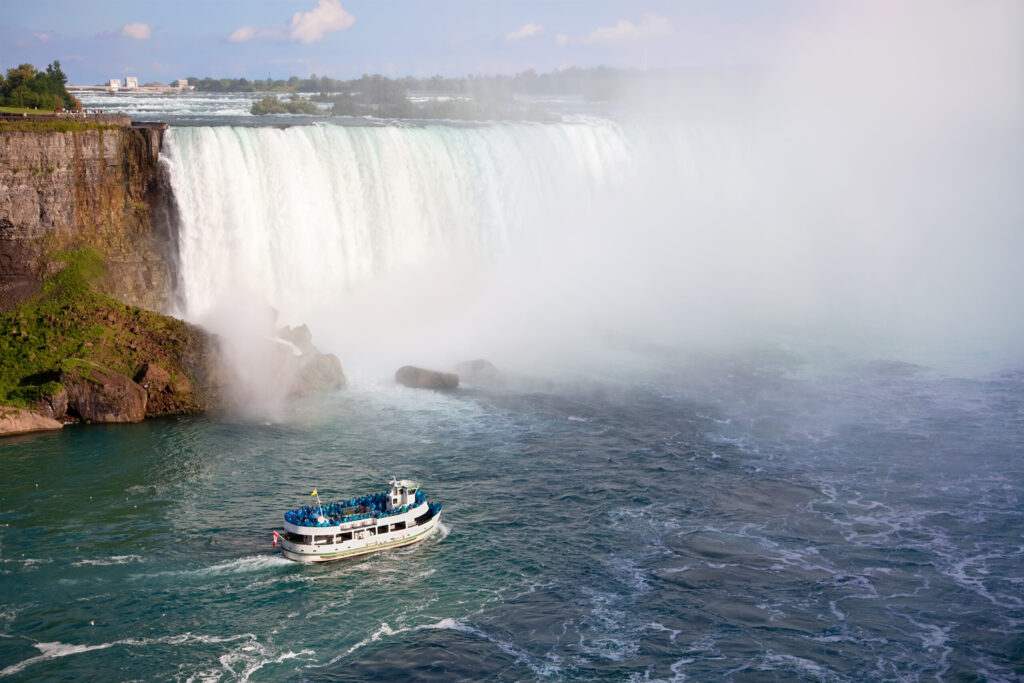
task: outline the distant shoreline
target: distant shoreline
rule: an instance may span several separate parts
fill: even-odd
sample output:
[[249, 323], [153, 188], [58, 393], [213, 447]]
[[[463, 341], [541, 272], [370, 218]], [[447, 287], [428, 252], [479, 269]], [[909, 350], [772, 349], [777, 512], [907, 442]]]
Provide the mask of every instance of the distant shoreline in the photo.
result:
[[66, 87], [69, 93], [82, 92], [104, 92], [112, 94], [120, 94], [124, 93], [131, 94], [135, 93], [148, 94], [177, 94], [193, 91], [190, 89], [182, 89], [175, 86], [141, 86], [130, 88], [113, 88], [108, 85], [89, 86], [85, 85], [70, 85]]

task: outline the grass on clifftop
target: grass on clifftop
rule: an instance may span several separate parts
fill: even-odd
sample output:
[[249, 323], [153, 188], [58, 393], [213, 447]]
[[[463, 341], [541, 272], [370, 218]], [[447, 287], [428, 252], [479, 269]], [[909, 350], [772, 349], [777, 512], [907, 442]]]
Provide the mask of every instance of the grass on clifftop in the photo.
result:
[[60, 367], [71, 357], [93, 361], [134, 379], [145, 362], [155, 362], [174, 376], [182, 377], [181, 356], [186, 345], [194, 344], [199, 333], [194, 328], [179, 320], [127, 305], [97, 292], [92, 285], [105, 271], [102, 255], [91, 246], [61, 251], [54, 258], [67, 264], [65, 268], [46, 280], [39, 295], [13, 311], [0, 314], [0, 405], [27, 407], [33, 399], [59, 391], [57, 380]]
[[65, 132], [99, 130], [109, 130], [121, 128], [117, 124], [102, 123], [92, 120], [86, 120], [57, 117], [46, 119], [34, 119], [4, 118], [0, 119], [0, 132]]

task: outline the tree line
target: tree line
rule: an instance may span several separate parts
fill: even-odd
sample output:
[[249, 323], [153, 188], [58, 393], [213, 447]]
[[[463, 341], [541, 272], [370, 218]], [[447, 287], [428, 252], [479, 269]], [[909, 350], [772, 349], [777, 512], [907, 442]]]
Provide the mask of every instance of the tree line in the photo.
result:
[[46, 71], [38, 71], [32, 64], [22, 64], [7, 71], [5, 76], [0, 76], [0, 106], [32, 108], [48, 111], [61, 109], [80, 110], [81, 104], [76, 98], [69, 94], [66, 88], [67, 77], [62, 70], [59, 61], [55, 61], [46, 67]]
[[346, 94], [368, 99], [377, 104], [397, 104], [409, 94], [443, 94], [496, 102], [509, 101], [516, 95], [550, 96], [563, 95], [578, 96], [588, 100], [608, 100], [625, 83], [639, 75], [639, 71], [604, 67], [584, 68], [572, 67], [540, 75], [531, 69], [512, 76], [502, 75], [473, 75], [455, 78], [449, 78], [438, 75], [427, 78], [408, 76], [393, 79], [377, 74], [364, 74], [358, 79], [340, 80], [314, 74], [304, 80], [294, 75], [287, 79], [203, 78], [189, 77], [187, 81], [199, 91], [214, 92], [265, 92], [327, 94]]

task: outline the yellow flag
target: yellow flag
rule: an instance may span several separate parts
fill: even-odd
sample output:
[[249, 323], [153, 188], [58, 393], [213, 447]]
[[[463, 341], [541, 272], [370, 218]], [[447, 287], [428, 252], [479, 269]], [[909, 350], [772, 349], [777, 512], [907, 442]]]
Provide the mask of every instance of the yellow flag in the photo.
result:
[[318, 495], [317, 494], [317, 490], [315, 488], [312, 493], [309, 495], [314, 496]]

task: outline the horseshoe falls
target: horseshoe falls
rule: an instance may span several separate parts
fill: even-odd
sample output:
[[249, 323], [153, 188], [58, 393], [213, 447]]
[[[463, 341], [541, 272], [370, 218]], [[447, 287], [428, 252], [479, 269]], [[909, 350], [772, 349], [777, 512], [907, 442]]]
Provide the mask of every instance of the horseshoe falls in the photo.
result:
[[[164, 150], [179, 211], [180, 315], [229, 334], [241, 309], [270, 305], [290, 324], [307, 323], [320, 344], [343, 359], [348, 370], [381, 376], [406, 363], [446, 365], [480, 355], [519, 368], [604, 362], [607, 348], [665, 346], [713, 351], [760, 343], [839, 348], [849, 353], [914, 362], [999, 367], [1024, 335], [1020, 316], [1009, 316], [1013, 289], [1024, 284], [1007, 246], [1021, 244], [1010, 207], [976, 206], [979, 192], [969, 185], [949, 195], [972, 156], [911, 160], [896, 153], [886, 165], [854, 158], [850, 168], [807, 168], [820, 162], [810, 140], [781, 138], [747, 120], [628, 123], [594, 119], [578, 123], [402, 126], [183, 127], [169, 130]], [[920, 176], [923, 189], [892, 197], [909, 172]], [[962, 229], [967, 220], [987, 222], [974, 232]], [[841, 145], [834, 152], [849, 158], [853, 152]]]
[[[663, 225], [654, 222], [621, 230], [613, 222], [646, 198], [641, 183], [655, 174], [672, 172], [675, 181], [707, 193], [716, 180], [692, 158], [695, 150], [713, 143], [718, 131], [678, 131], [666, 140], [659, 130], [597, 120], [579, 124], [398, 127], [334, 126], [180, 128], [169, 131], [165, 152], [180, 213], [181, 314], [204, 322], [238, 296], [272, 305], [287, 321], [309, 323], [316, 338], [348, 358], [355, 371], [379, 361], [384, 369], [400, 361], [456, 362], [459, 354], [513, 355], [518, 346], [616, 329], [651, 280], [647, 264], [664, 274], [666, 264], [642, 263]], [[724, 140], [707, 154], [739, 155], [738, 140]], [[739, 168], [724, 161], [719, 175]]]
[[[162, 149], [178, 210], [179, 314], [234, 341], [269, 333], [251, 321], [273, 306], [282, 324], [309, 324], [316, 346], [338, 355], [350, 380], [346, 389], [288, 401], [275, 417], [232, 414], [176, 417], [126, 426], [92, 425], [0, 443], [0, 679], [290, 680], [1018, 680], [1024, 671], [1024, 498], [1024, 370], [1020, 365], [1018, 155], [977, 126], [974, 145], [942, 144], [944, 136], [874, 136], [811, 108], [772, 118], [752, 115], [465, 125], [173, 125]], [[376, 491], [393, 475], [417, 480], [445, 509], [443, 533], [417, 546], [315, 567], [288, 562], [270, 544], [284, 511], [308, 503], [315, 488], [326, 503]], [[444, 370], [477, 357], [493, 361], [504, 381], [436, 393], [397, 386], [392, 373], [406, 363]]]

